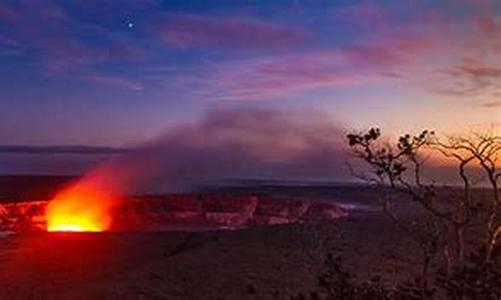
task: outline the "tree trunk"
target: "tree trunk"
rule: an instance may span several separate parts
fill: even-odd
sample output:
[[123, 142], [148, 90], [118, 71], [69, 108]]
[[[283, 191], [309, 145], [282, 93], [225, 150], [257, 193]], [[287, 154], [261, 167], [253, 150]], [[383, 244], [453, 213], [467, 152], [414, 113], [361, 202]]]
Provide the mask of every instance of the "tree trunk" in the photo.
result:
[[464, 265], [465, 251], [464, 230], [463, 226], [459, 225], [457, 227], [456, 225], [457, 243], [457, 253], [458, 257], [457, 264], [457, 269], [462, 270]]

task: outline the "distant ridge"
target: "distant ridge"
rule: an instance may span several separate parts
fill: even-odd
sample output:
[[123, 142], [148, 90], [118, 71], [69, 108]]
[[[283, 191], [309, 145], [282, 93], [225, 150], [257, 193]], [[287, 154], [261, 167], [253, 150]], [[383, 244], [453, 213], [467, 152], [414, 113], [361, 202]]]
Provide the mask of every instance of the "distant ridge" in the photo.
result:
[[73, 180], [78, 177], [68, 176], [44, 175], [0, 175], [0, 203], [5, 202], [20, 201], [43, 200], [52, 198], [58, 190]]
[[105, 147], [97, 146], [73, 145], [50, 145], [42, 146], [20, 145], [0, 145], [0, 153], [27, 154], [116, 154], [127, 153], [132, 151], [132, 149], [124, 148]]
[[337, 181], [315, 180], [298, 180], [276, 179], [225, 179], [221, 180], [205, 181], [198, 186], [203, 187], [242, 187], [265, 186], [272, 186], [295, 187], [328, 187], [351, 186], [363, 186], [367, 184], [351, 181]]

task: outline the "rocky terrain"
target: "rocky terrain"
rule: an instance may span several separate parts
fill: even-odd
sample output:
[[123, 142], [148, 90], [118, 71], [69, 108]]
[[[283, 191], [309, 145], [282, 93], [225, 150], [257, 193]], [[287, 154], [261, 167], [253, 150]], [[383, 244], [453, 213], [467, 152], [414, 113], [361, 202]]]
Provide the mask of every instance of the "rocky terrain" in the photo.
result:
[[86, 299], [271, 299], [290, 300], [291, 296], [313, 289], [318, 271], [327, 252], [342, 257], [347, 267], [362, 281], [380, 275], [390, 285], [406, 276], [410, 277], [420, 265], [418, 249], [386, 219], [373, 215], [365, 216], [353, 216], [314, 224], [292, 224], [250, 227], [245, 229], [189, 232], [170, 231], [154, 232], [83, 234], [79, 233], [50, 234], [44, 233], [10, 235], [0, 239], [0, 299]]
[[[43, 229], [43, 212], [47, 201], [37, 201], [39, 193], [35, 187], [36, 180], [30, 179], [30, 185], [21, 184], [0, 186], [0, 195], [5, 195], [0, 202], [4, 228], [19, 232], [0, 237], [0, 299], [281, 299], [286, 299], [314, 288], [317, 274], [327, 253], [342, 257], [348, 267], [362, 280], [381, 275], [391, 284], [403, 276], [412, 276], [413, 264], [419, 265], [417, 250], [410, 245], [404, 235], [370, 206], [373, 192], [360, 187], [334, 186], [309, 186], [293, 187], [265, 185], [197, 190], [193, 194], [161, 196], [147, 196], [127, 199], [114, 213], [114, 232], [94, 234], [27, 232], [35, 228]], [[53, 194], [53, 190], [47, 188], [47, 195]], [[43, 178], [44, 184], [51, 181]]]
[[[347, 211], [337, 204], [305, 199], [281, 199], [270, 197], [248, 196], [223, 196], [212, 194], [186, 195], [154, 196], [125, 199], [112, 212], [113, 218], [112, 231], [150, 231], [183, 230], [232, 229], [255, 226], [287, 224], [310, 220], [334, 219], [347, 216]], [[24, 232], [29, 231], [39, 231], [45, 228], [44, 212], [48, 201], [32, 201], [0, 204], [0, 231]]]

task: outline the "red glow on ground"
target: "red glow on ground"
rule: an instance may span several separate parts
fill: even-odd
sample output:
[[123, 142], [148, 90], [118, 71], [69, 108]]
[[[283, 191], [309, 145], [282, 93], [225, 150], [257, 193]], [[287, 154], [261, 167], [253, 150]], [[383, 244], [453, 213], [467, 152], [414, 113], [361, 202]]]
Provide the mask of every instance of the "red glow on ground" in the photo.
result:
[[89, 183], [85, 182], [80, 182], [75, 185], [59, 193], [54, 199], [49, 202], [46, 212], [47, 231], [52, 232], [101, 232], [110, 229], [112, 218], [110, 212], [114, 200], [110, 195]]

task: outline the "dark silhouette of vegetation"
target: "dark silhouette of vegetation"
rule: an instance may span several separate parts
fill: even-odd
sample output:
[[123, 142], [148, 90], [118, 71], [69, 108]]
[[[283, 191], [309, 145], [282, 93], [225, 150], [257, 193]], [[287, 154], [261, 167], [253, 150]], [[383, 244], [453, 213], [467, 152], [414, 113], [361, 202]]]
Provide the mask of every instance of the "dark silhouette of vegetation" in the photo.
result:
[[362, 284], [357, 283], [353, 275], [345, 269], [341, 262], [341, 259], [328, 254], [324, 263], [324, 267], [322, 271], [317, 277], [317, 290], [311, 292], [307, 295], [301, 294], [290, 299], [293, 300], [319, 300], [323, 299], [327, 300], [342, 299], [351, 299], [355, 300], [368, 299], [389, 299], [390, 292], [380, 282], [378, 278]]
[[364, 300], [368, 299], [381, 300], [417, 300], [426, 299], [433, 296], [435, 290], [427, 290], [424, 296], [419, 279], [411, 282], [403, 282], [395, 288], [391, 289], [387, 288], [380, 278], [376, 277], [365, 282], [361, 282], [353, 275], [345, 269], [340, 258], [328, 254], [322, 271], [317, 277], [317, 289], [306, 294], [301, 294], [290, 299], [293, 300]]
[[[444, 139], [440, 138], [432, 131], [426, 130], [415, 136], [408, 134], [401, 136], [394, 144], [381, 141], [381, 133], [379, 129], [374, 128], [365, 133], [347, 134], [348, 143], [356, 157], [366, 163], [370, 168], [368, 172], [359, 173], [354, 170], [355, 175], [379, 189], [379, 202], [386, 213], [422, 251], [422, 269], [419, 277], [410, 287], [419, 287], [421, 299], [433, 298], [435, 288], [440, 288], [438, 295], [447, 295], [451, 299], [499, 299], [498, 289], [500, 277], [497, 259], [499, 250], [498, 241], [501, 234], [500, 164], [501, 156], [501, 137], [494, 134], [475, 134], [468, 137], [451, 137]], [[427, 157], [437, 153], [447, 160], [455, 160], [459, 178], [463, 181], [459, 194], [457, 188], [449, 188], [449, 195], [444, 197], [445, 186], [437, 187], [437, 183], [430, 179], [426, 180], [423, 171]], [[406, 199], [419, 204], [426, 214], [417, 220], [398, 216], [394, 211], [395, 202]], [[474, 187], [483, 182], [489, 192], [480, 196], [475, 192]], [[465, 260], [468, 252], [476, 254], [475, 259]], [[467, 248], [466, 240], [472, 242], [473, 246]], [[431, 268], [431, 261], [437, 262], [437, 267]]]
[[501, 267], [497, 264], [484, 265], [484, 255], [475, 254], [471, 256], [465, 263], [462, 269], [458, 269], [452, 274], [447, 274], [439, 270], [436, 275], [436, 285], [448, 299], [458, 300], [465, 299], [483, 299], [490, 300], [501, 299]]
[[325, 260], [323, 269], [317, 277], [317, 289], [308, 293], [292, 297], [291, 300], [360, 300], [364, 299], [379, 300], [414, 300], [437, 299], [464, 300], [490, 300], [501, 299], [501, 267], [494, 265], [484, 266], [482, 256], [475, 255], [466, 260], [462, 270], [458, 271], [451, 275], [446, 274], [443, 270], [438, 270], [433, 276], [434, 286], [423, 291], [422, 278], [418, 277], [411, 281], [404, 281], [393, 288], [389, 288], [377, 277], [365, 282], [361, 282], [353, 275], [345, 269], [340, 258], [336, 258], [329, 254]]

